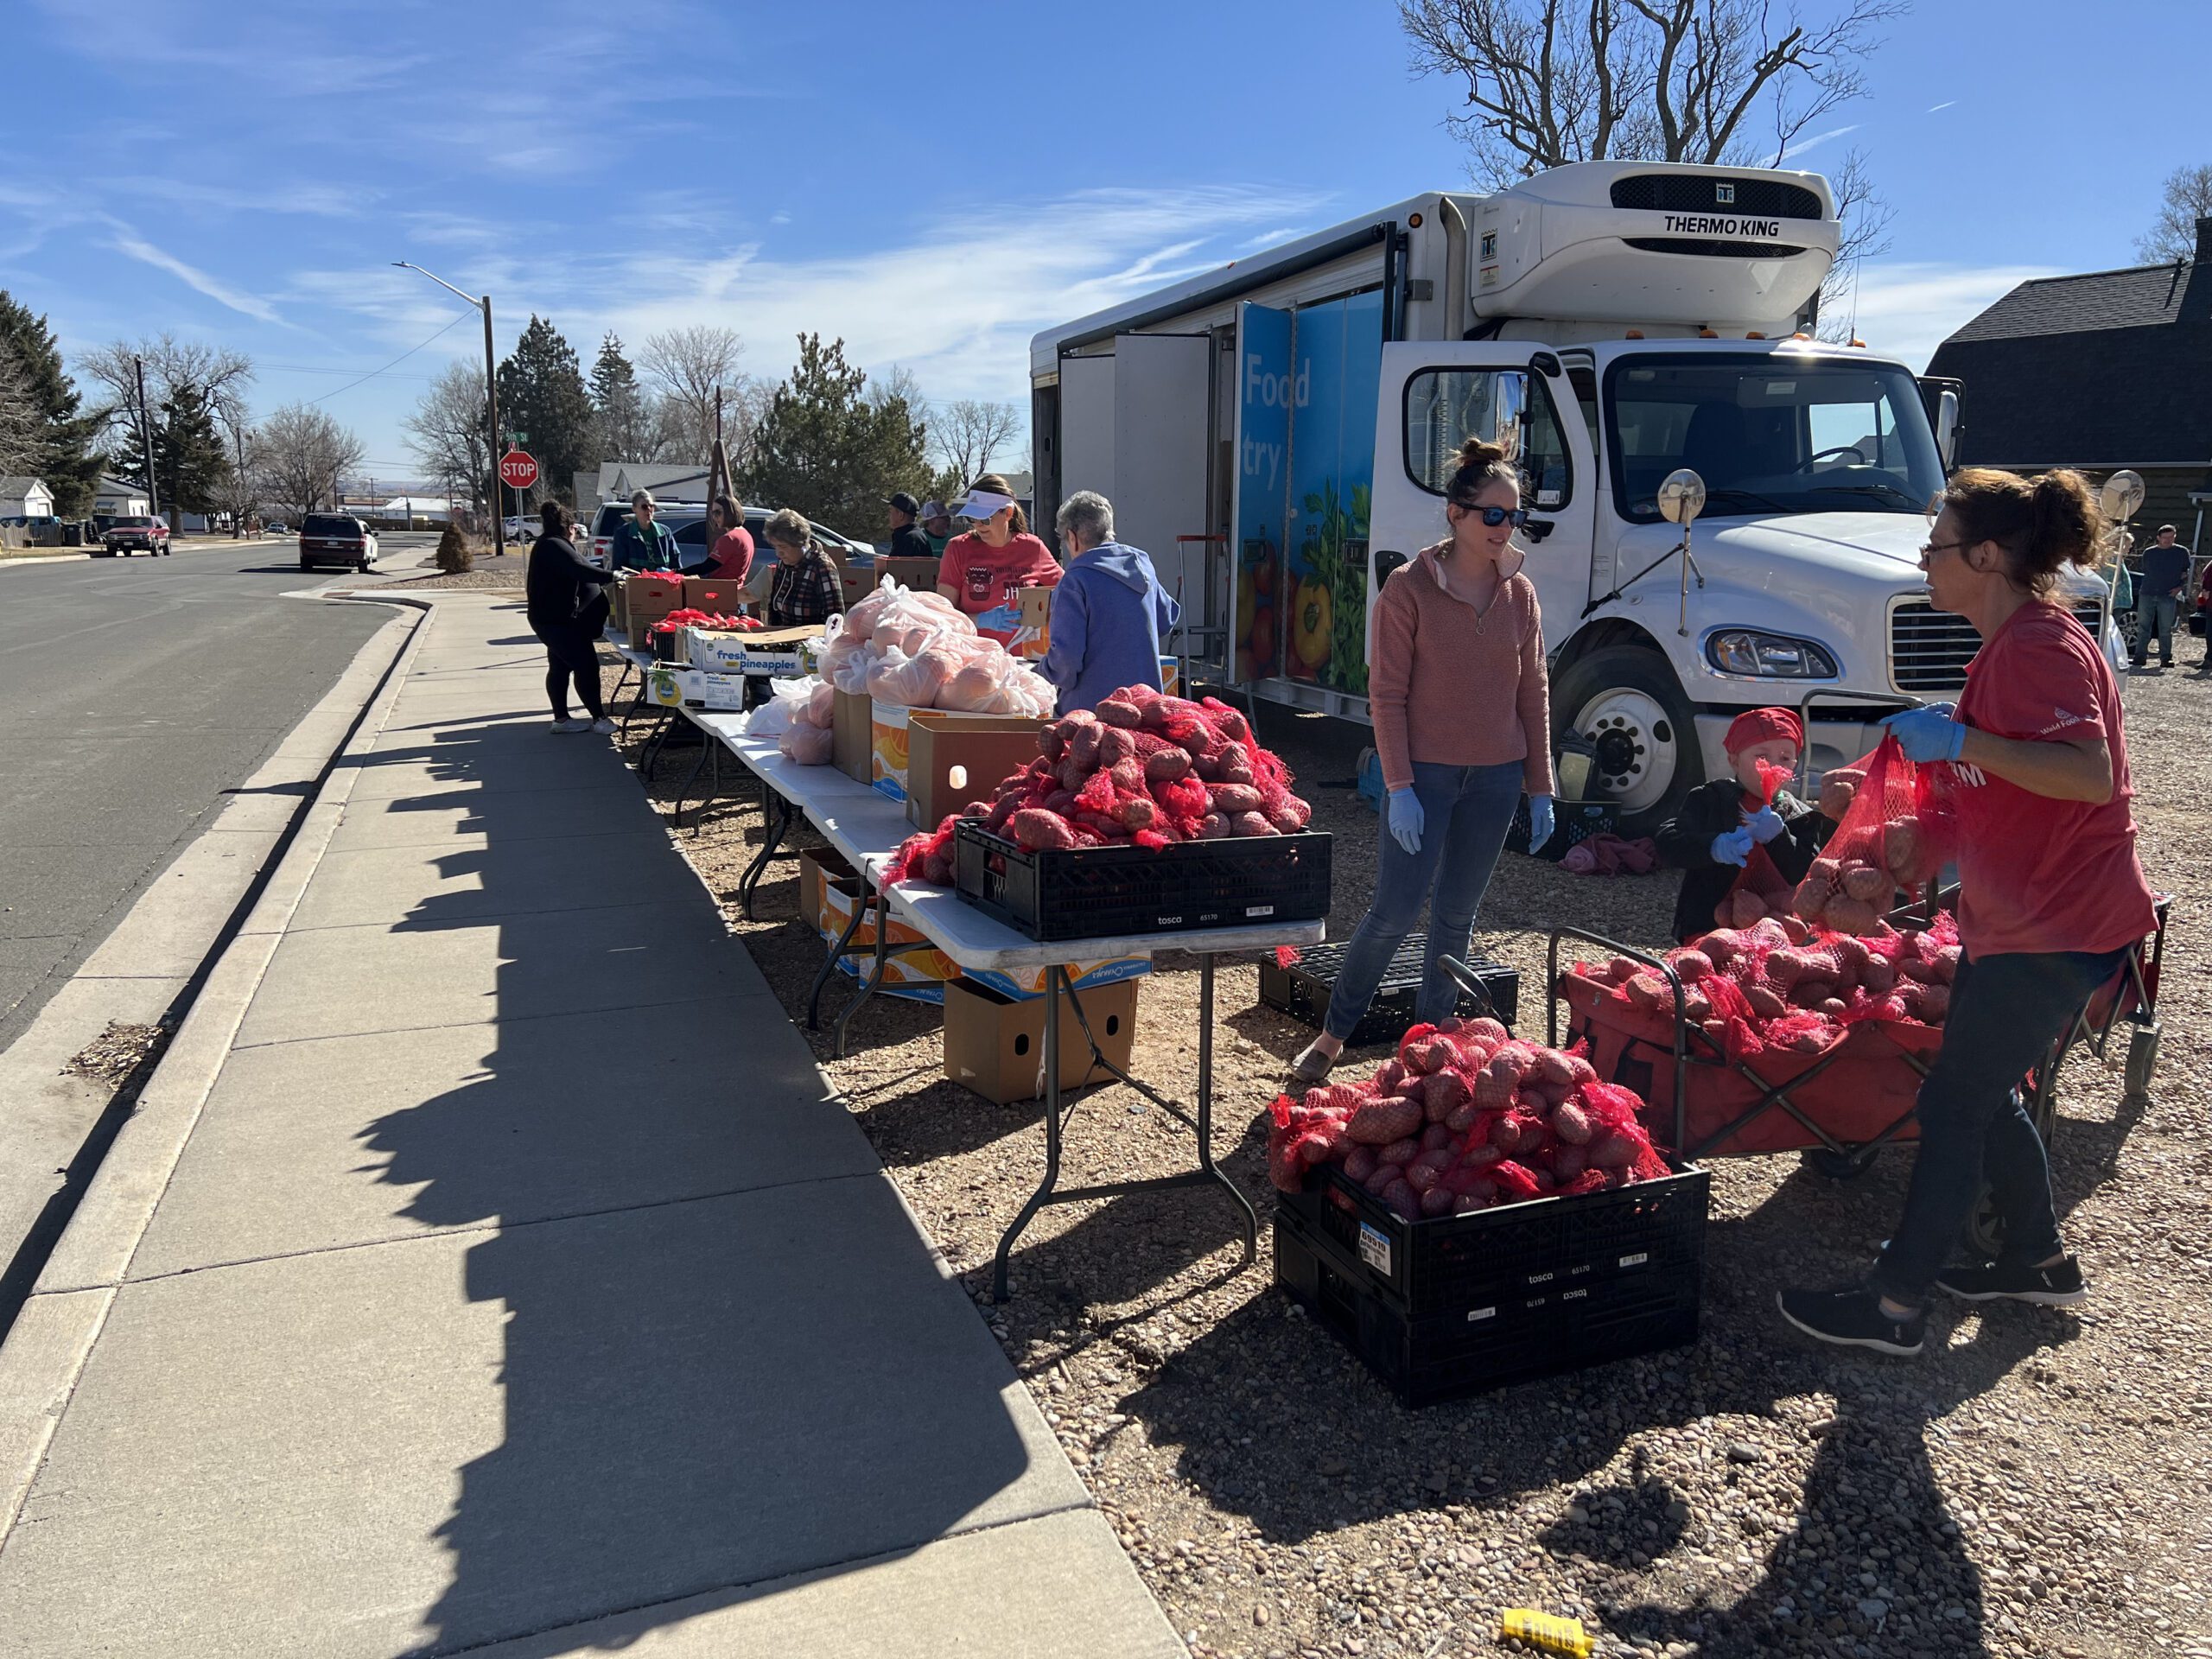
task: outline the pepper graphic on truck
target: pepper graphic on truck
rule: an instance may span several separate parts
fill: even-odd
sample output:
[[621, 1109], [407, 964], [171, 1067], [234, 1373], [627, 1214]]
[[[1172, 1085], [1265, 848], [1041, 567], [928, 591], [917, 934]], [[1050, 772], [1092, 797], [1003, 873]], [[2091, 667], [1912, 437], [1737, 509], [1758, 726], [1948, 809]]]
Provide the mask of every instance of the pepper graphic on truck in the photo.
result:
[[[1531, 515], [1522, 537], [1542, 608], [1556, 741], [1576, 734], [1594, 749], [1590, 790], [1616, 802], [1630, 834], [1652, 828], [1724, 762], [1721, 734], [1742, 709], [1780, 702], [1803, 710], [1815, 771], [1866, 752], [1882, 715], [1956, 690], [1976, 644], [1970, 627], [1929, 607], [1917, 557], [1960, 418], [1958, 391], [1867, 350], [1813, 339], [1814, 306], [1840, 239], [1831, 188], [1815, 173], [1610, 160], [1559, 168], [1491, 196], [1429, 192], [1037, 335], [1031, 347], [1036, 500], [1040, 521], [1073, 489], [1098, 488], [1116, 501], [1124, 537], [1151, 550], [1185, 616], [1173, 647], [1196, 676], [1295, 707], [1365, 721], [1370, 602], [1391, 570], [1445, 533], [1442, 487], [1459, 444], [1478, 434], [1516, 448]], [[1662, 480], [1687, 468], [1707, 490], [1691, 573], [1657, 499]], [[2101, 638], [2109, 624], [2103, 586], [2086, 575], [2069, 582], [2066, 598]]]

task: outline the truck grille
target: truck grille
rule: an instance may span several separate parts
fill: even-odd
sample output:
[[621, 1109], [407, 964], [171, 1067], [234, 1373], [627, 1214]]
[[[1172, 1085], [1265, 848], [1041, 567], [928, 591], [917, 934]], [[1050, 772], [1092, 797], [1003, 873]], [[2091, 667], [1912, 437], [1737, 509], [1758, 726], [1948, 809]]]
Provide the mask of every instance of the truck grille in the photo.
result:
[[[1964, 618], [1936, 611], [1924, 601], [1906, 601], [1895, 605], [1890, 616], [1890, 678], [1898, 691], [1910, 693], [1956, 690], [1965, 683], [1967, 665], [1980, 647], [1980, 637]], [[2104, 625], [2102, 601], [2092, 599], [2078, 601], [2073, 613], [2094, 638], [2101, 642]]]
[[[1743, 178], [1725, 181], [1700, 175], [1653, 174], [1625, 177], [1613, 181], [1610, 189], [1611, 204], [1618, 208], [1703, 213], [1722, 213], [1739, 215], [1821, 219], [1820, 198], [1809, 189], [1777, 181]], [[1733, 186], [1733, 200], [1720, 202], [1715, 186], [1726, 183]]]
[[1624, 245], [1634, 249], [1674, 255], [1707, 256], [1746, 259], [1776, 259], [1794, 257], [1805, 252], [1803, 246], [1732, 239], [1709, 239], [1700, 238], [1627, 238]]

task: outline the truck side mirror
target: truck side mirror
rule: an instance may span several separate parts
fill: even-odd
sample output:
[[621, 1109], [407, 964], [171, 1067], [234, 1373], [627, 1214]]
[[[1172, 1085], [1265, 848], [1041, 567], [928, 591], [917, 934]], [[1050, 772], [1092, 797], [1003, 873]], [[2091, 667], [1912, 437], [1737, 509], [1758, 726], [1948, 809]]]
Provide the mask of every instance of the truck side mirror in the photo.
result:
[[1948, 474], [1955, 464], [1961, 406], [1957, 391], [1946, 387], [1940, 393], [1936, 419], [1936, 438], [1942, 466]]
[[1669, 522], [1688, 526], [1701, 512], [1707, 499], [1707, 488], [1700, 475], [1693, 469], [1683, 467], [1670, 473], [1660, 484], [1656, 497], [1659, 512]]
[[1504, 450], [1507, 460], [1516, 460], [1520, 454], [1522, 418], [1528, 402], [1529, 383], [1525, 371], [1499, 371], [1494, 376], [1492, 388], [1492, 430], [1495, 442]]

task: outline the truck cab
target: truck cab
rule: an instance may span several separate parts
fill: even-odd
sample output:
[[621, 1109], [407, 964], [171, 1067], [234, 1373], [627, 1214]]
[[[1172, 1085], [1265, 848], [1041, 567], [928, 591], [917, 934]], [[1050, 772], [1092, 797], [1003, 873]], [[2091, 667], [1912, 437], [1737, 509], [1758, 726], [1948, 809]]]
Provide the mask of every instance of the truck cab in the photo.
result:
[[[1840, 233], [1829, 188], [1816, 174], [1606, 161], [1555, 168], [1491, 197], [1434, 193], [1038, 337], [1032, 350], [1039, 518], [1072, 488], [1103, 489], [1181, 591], [1189, 672], [1300, 707], [1363, 720], [1373, 600], [1395, 568], [1447, 534], [1443, 493], [1461, 442], [1475, 435], [1504, 443], [1522, 468], [1526, 565], [1541, 604], [1555, 742], [1575, 734], [1595, 750], [1589, 791], [1617, 802], [1626, 833], [1648, 833], [1724, 762], [1720, 735], [1743, 709], [1778, 702], [1802, 709], [1815, 772], [1865, 753], [1881, 715], [1957, 689], [1979, 641], [1965, 620], [1931, 611], [1918, 561], [1959, 423], [1959, 394], [1864, 347], [1814, 339], [1814, 310]], [[2103, 584], [2081, 574], [2063, 595], [2101, 639], [2107, 626]], [[1662, 509], [1688, 495], [1703, 503], [1687, 524]]]

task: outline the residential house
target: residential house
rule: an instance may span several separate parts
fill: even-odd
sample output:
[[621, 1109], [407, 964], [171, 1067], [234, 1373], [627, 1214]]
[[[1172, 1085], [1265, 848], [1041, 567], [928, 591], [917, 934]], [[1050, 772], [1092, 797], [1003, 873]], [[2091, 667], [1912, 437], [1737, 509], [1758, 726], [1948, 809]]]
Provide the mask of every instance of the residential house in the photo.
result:
[[54, 516], [54, 501], [52, 491], [41, 480], [32, 476], [0, 476], [0, 520], [50, 518]]
[[2139, 547], [2160, 523], [2175, 523], [2187, 543], [2203, 552], [2204, 509], [2212, 504], [2212, 216], [2197, 219], [2196, 254], [2171, 263], [2032, 281], [2018, 285], [1948, 339], [1929, 363], [1929, 375], [1955, 378], [1963, 384], [1959, 462], [2027, 473], [2061, 466], [2077, 467], [2099, 479], [2121, 468], [2133, 469], [2145, 480], [2146, 497], [2133, 522]]

